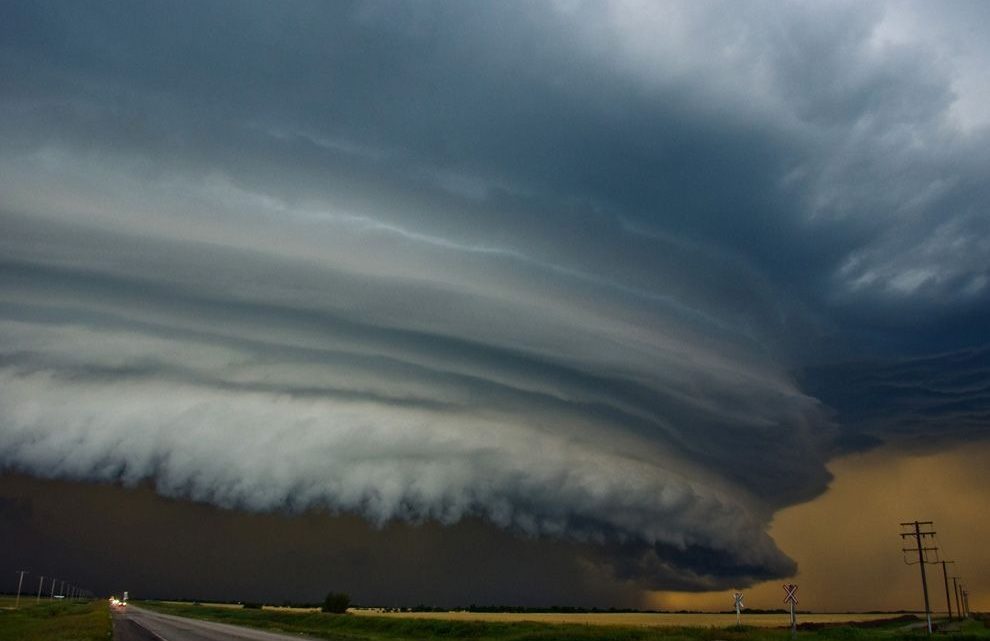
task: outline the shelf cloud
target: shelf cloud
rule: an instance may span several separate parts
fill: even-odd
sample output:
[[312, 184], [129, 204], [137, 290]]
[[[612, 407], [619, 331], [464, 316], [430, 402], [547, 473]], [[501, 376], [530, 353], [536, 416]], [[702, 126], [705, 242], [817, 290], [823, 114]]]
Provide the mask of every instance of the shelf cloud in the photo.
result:
[[[329, 509], [375, 523], [481, 520], [519, 535], [595, 545], [604, 570], [645, 589], [714, 589], [794, 574], [795, 564], [765, 532], [775, 510], [818, 496], [830, 482], [825, 463], [839, 451], [902, 438], [987, 438], [990, 218], [986, 67], [987, 41], [964, 25], [990, 23], [983, 4], [895, 4], [521, 3], [191, 3], [165, 7], [110, 3], [11, 3], [0, 11], [0, 467], [37, 476], [153, 485], [161, 494], [250, 511]], [[900, 385], [932, 392], [916, 402], [905, 402]], [[862, 398], [854, 381], [889, 391]]]

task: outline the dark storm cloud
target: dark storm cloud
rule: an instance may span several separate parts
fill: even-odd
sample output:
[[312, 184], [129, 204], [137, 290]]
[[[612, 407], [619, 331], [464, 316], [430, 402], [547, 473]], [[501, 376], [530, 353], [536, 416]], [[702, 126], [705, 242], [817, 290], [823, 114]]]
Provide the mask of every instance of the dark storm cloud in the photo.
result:
[[129, 591], [133, 598], [178, 597], [269, 602], [319, 602], [329, 589], [344, 589], [360, 604], [398, 606], [433, 605], [466, 606], [472, 603], [499, 603], [510, 593], [515, 603], [546, 606], [551, 604], [626, 605], [637, 603], [637, 587], [586, 569], [601, 555], [595, 547], [550, 539], [523, 539], [473, 519], [447, 527], [431, 523], [418, 525], [396, 522], [379, 529], [353, 516], [335, 516], [320, 512], [292, 518], [278, 514], [249, 514], [160, 498], [147, 488], [124, 489], [98, 485], [82, 485], [5, 475], [0, 477], [0, 507], [13, 504], [19, 519], [0, 519], [0, 534], [17, 555], [0, 552], [0, 568], [29, 566], [35, 576], [57, 574], [102, 593]]
[[808, 378], [813, 392], [815, 385], [828, 394], [844, 433], [839, 444], [869, 443], [877, 439], [906, 441], [929, 445], [933, 442], [985, 437], [990, 418], [990, 349], [982, 347], [962, 351], [895, 360], [875, 360], [846, 363], [810, 370]]
[[0, 258], [0, 464], [48, 476], [154, 482], [161, 493], [252, 509], [329, 507], [378, 521], [483, 518], [514, 531], [597, 543], [603, 567], [646, 586], [707, 588], [790, 574], [794, 566], [764, 533], [774, 509], [817, 495], [828, 482], [825, 462], [838, 446], [928, 433], [962, 412], [971, 419], [957, 437], [986, 436], [984, 368], [971, 368], [967, 385], [949, 385], [945, 404], [878, 394], [899, 416], [896, 427], [854, 409], [866, 404], [849, 382], [869, 379], [890, 389], [921, 384], [912, 368], [847, 363], [931, 362], [930, 378], [953, 377], [957, 363], [925, 353], [985, 352], [988, 300], [987, 115], [980, 107], [985, 40], [960, 28], [980, 5], [948, 4], [943, 20], [921, 5], [634, 3], [290, 3], [199, 3], [184, 5], [6, 3], [1, 18]]

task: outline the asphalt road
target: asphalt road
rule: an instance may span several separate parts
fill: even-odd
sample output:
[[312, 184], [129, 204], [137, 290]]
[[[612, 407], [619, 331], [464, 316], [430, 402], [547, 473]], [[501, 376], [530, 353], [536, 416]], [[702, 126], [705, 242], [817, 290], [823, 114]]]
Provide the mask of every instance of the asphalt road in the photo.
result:
[[113, 641], [298, 641], [310, 638], [304, 636], [280, 634], [225, 624], [198, 620], [157, 613], [131, 606], [124, 608], [113, 608]]

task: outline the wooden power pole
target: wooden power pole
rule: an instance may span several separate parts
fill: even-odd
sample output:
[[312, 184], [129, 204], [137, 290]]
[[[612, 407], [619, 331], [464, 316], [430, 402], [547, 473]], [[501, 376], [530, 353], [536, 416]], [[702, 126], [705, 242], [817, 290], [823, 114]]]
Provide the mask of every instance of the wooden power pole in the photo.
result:
[[947, 570], [946, 568], [947, 564], [954, 564], [954, 561], [948, 561], [942, 560], [941, 563], [945, 588], [945, 592], [947, 603], [947, 608], [948, 616], [950, 620], [953, 618], [952, 608], [949, 590]]
[[[899, 533], [903, 540], [913, 536], [915, 543], [915, 547], [902, 547], [903, 553], [917, 552], [921, 576], [925, 607], [928, 634], [931, 635], [933, 631], [931, 612], [927, 583], [927, 579], [925, 567], [926, 563], [926, 552], [937, 551], [937, 546], [925, 547], [926, 537], [934, 537], [935, 532], [929, 529], [933, 526], [933, 521], [916, 521], [899, 524], [903, 527], [911, 527], [912, 531]], [[905, 559], [906, 563], [910, 565], [915, 563]]]

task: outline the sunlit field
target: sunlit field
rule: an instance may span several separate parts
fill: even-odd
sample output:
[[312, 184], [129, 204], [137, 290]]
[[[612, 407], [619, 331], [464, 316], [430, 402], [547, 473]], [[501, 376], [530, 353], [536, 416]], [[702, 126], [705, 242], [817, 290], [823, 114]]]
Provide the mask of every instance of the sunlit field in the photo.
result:
[[[405, 641], [415, 639], [470, 639], [474, 641], [792, 641], [785, 615], [753, 615], [740, 627], [734, 626], [734, 614], [687, 614], [565, 613], [539, 614], [450, 612], [446, 613], [386, 613], [373, 609], [352, 609], [349, 614], [328, 614], [301, 608], [221, 608], [190, 604], [182, 605], [143, 601], [140, 605], [164, 613], [258, 628], [293, 635], [297, 634], [340, 641]], [[923, 622], [915, 617], [896, 617], [892, 615], [838, 614], [817, 614], [798, 617], [802, 623], [833, 624], [801, 628], [796, 635], [799, 641], [920, 641], [927, 638]], [[990, 630], [980, 620], [948, 623], [939, 622], [941, 638], [957, 641], [990, 641]], [[877, 619], [887, 620], [870, 624]]]
[[[242, 609], [243, 605], [239, 603], [208, 602], [203, 601], [201, 605], [206, 607], [215, 608]], [[162, 601], [159, 603], [181, 606], [189, 605], [189, 602], [183, 601]]]
[[[687, 627], [727, 627], [736, 625], [736, 614], [704, 613], [677, 614], [673, 613], [485, 613], [460, 611], [448, 612], [384, 612], [380, 610], [353, 608], [349, 611], [357, 615], [462, 621], [514, 622], [527, 621], [545, 623], [570, 623], [596, 625]], [[894, 615], [888, 614], [834, 613], [802, 614], [798, 616], [798, 623], [830, 623], [857, 622], [889, 619]], [[748, 614], [743, 613], [742, 625], [761, 627], [779, 627], [789, 625], [789, 616], [784, 614]]]

